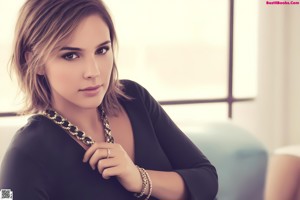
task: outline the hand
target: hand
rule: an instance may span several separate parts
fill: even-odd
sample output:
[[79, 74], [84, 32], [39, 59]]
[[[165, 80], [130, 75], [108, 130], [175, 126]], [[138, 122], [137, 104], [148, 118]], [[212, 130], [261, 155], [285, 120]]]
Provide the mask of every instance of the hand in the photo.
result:
[[116, 176], [119, 181], [123, 187], [127, 190], [131, 192], [140, 192], [142, 187], [142, 180], [139, 171], [126, 152], [120, 144], [100, 142], [101, 143], [94, 143], [86, 152], [83, 159], [83, 163], [88, 161], [92, 169], [97, 169], [104, 179], [108, 179], [112, 176]]

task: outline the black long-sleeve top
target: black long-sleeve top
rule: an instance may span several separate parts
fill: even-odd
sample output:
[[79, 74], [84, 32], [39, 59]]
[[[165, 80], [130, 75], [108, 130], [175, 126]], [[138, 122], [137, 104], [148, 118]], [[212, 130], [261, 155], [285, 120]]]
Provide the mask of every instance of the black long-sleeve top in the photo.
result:
[[[11, 189], [13, 192], [14, 200], [84, 200], [132, 200], [136, 199], [133, 194], [124, 189], [114, 176], [108, 180], [103, 179], [97, 170], [92, 170], [88, 164], [82, 162], [83, 157], [85, 150], [75, 141], [60, 127], [47, 118], [41, 115], [35, 115], [30, 118], [27, 124], [17, 132], [3, 160], [0, 175], [0, 189]], [[168, 116], [162, 108], [144, 88], [132, 81], [124, 80], [124, 92], [133, 99], [130, 100], [120, 99], [121, 103], [128, 115], [133, 129], [135, 152], [135, 164], [146, 169], [164, 171], [176, 171], [184, 180], [190, 200], [211, 200], [215, 198], [218, 187], [217, 174], [215, 168], [201, 152], [174, 123]]]

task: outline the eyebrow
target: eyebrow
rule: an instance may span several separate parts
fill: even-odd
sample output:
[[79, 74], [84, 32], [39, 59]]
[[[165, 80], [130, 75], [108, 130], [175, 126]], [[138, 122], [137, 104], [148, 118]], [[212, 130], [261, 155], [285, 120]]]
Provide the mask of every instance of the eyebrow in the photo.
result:
[[[59, 51], [69, 50], [74, 51], [82, 51], [82, 49], [77, 47], [71, 47], [65, 46], [67, 47], [62, 47]], [[97, 48], [98, 48], [104, 45], [111, 43], [111, 41], [109, 40], [107, 41], [106, 41], [98, 45]]]

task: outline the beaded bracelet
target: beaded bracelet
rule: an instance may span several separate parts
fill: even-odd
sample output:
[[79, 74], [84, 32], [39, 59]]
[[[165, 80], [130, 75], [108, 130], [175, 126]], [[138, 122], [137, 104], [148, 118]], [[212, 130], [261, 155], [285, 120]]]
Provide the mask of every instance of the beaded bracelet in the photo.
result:
[[137, 166], [138, 169], [140, 173], [142, 180], [142, 189], [140, 193], [140, 194], [135, 193], [134, 195], [135, 197], [140, 198], [144, 195], [145, 195], [146, 190], [149, 184], [149, 191], [147, 197], [144, 199], [147, 200], [150, 198], [152, 191], [152, 182], [149, 175], [145, 169]]
[[149, 186], [149, 191], [147, 197], [146, 196], [145, 200], [148, 200], [150, 197], [152, 193], [153, 185], [152, 187], [152, 182], [149, 175], [145, 169], [142, 170], [144, 170], [147, 177], [148, 182]]
[[144, 169], [137, 166], [138, 169], [142, 179], [142, 189], [140, 193], [140, 194], [135, 193], [134, 196], [138, 198], [142, 197], [145, 193], [148, 185], [148, 179]]

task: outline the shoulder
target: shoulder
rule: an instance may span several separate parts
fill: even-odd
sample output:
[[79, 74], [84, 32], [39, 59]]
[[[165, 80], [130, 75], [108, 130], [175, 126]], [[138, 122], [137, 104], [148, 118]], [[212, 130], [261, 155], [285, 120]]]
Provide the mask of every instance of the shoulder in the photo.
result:
[[138, 83], [134, 81], [126, 79], [124, 79], [120, 80], [120, 81], [124, 88], [125, 92], [128, 92], [140, 90], [144, 90], [145, 88]]
[[64, 161], [64, 155], [66, 151], [66, 147], [68, 147], [68, 142], [72, 142], [72, 140], [68, 140], [68, 136], [63, 129], [56, 125], [56, 124], [46, 117], [41, 115], [34, 115], [28, 119], [28, 123], [17, 131], [4, 155], [2, 163], [6, 169], [11, 168], [15, 168], [20, 165], [37, 166], [50, 166], [45, 168], [49, 170], [55, 170], [57, 167], [56, 163], [59, 161]]
[[128, 96], [134, 99], [139, 98], [137, 99], [141, 98], [144, 99], [145, 97], [150, 96], [150, 94], [147, 90], [147, 89], [143, 87], [143, 86], [136, 82], [131, 80], [123, 79], [119, 81], [123, 86], [123, 90], [127, 96]]
[[42, 148], [46, 148], [51, 140], [52, 134], [55, 130], [54, 129], [56, 128], [52, 122], [47, 118], [45, 116], [39, 115], [35, 115], [31, 117], [28, 120], [27, 124], [20, 128], [15, 134], [11, 142], [9, 149], [18, 149], [23, 152], [25, 153], [29, 152], [35, 154], [35, 150], [36, 152]]
[[142, 111], [142, 108], [147, 110], [147, 112], [154, 113], [158, 113], [161, 109], [159, 102], [149, 93], [147, 89], [146, 89], [141, 85], [136, 82], [129, 80], [121, 80], [122, 85], [124, 86], [123, 90], [126, 95], [130, 97], [130, 100], [125, 100], [126, 103], [130, 103], [134, 105], [137, 109], [141, 109]]
[[51, 150], [56, 148], [48, 138], [51, 138], [53, 127], [51, 127], [51, 121], [41, 115], [34, 115], [28, 119], [28, 123], [16, 132], [2, 160], [0, 170], [0, 185], [3, 184], [7, 185], [14, 190], [25, 191], [24, 188], [28, 188], [30, 191], [30, 187], [36, 184], [43, 187], [44, 180], [48, 179], [49, 174], [53, 174], [56, 168], [55, 162], [56, 160]]
[[49, 128], [51, 130], [53, 127], [52, 123], [49, 119], [42, 115], [34, 115], [29, 118], [27, 124], [20, 128], [16, 133], [14, 140], [30, 138], [29, 139], [37, 138], [36, 137], [41, 135], [42, 133], [49, 132]]

